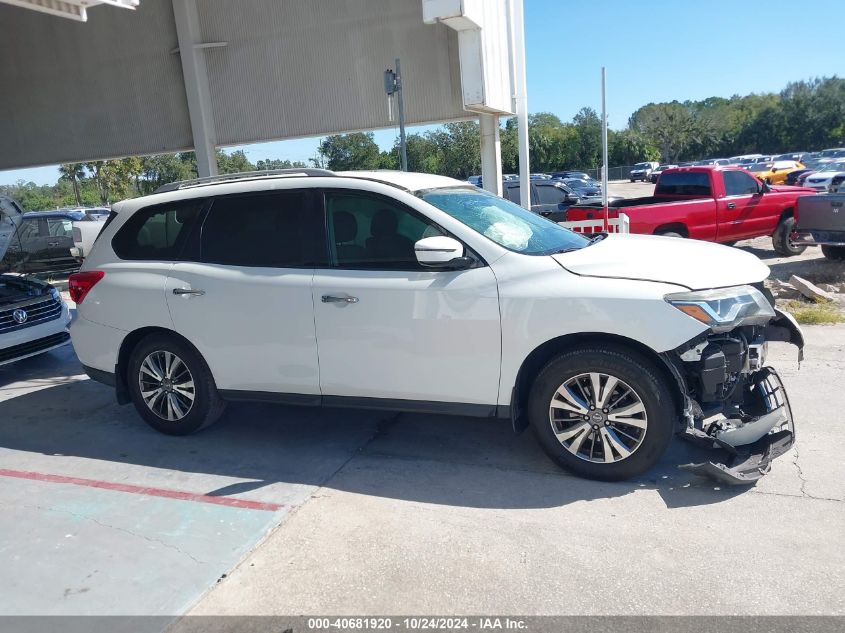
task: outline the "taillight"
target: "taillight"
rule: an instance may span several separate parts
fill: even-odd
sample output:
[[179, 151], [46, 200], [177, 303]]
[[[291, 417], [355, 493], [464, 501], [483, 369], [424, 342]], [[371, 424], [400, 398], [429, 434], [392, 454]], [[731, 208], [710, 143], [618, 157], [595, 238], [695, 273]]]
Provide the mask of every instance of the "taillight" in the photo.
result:
[[71, 274], [69, 278], [69, 293], [73, 301], [77, 304], [81, 304], [88, 293], [105, 275], [104, 271], [99, 271], [95, 270], [75, 273]]

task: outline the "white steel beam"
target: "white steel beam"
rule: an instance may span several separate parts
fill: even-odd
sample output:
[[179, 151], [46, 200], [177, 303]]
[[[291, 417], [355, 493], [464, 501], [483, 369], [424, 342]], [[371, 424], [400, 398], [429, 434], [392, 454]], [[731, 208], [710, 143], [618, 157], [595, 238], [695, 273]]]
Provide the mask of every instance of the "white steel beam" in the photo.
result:
[[499, 115], [489, 114], [480, 114], [480, 132], [481, 140], [480, 144], [481, 158], [482, 186], [486, 190], [499, 196], [503, 195], [501, 150], [499, 119]]
[[196, 157], [199, 177], [213, 176], [218, 174], [216, 159], [216, 136], [204, 49], [201, 39], [196, 0], [172, 0], [179, 50], [182, 66], [184, 83]]

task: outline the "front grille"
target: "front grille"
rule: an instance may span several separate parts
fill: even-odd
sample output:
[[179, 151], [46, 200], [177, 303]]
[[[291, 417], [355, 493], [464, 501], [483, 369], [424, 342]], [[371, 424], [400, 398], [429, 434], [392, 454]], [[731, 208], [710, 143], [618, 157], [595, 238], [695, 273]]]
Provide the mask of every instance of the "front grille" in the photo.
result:
[[37, 353], [63, 344], [69, 341], [70, 335], [66, 331], [43, 338], [17, 345], [12, 347], [0, 349], [0, 363], [2, 363], [19, 358]]
[[[20, 303], [0, 310], [0, 334], [3, 334], [40, 324], [59, 318], [62, 311], [62, 305], [60, 301], [48, 295], [46, 299], [40, 299], [27, 303]], [[16, 309], [24, 310], [27, 314], [27, 320], [23, 323], [19, 323], [14, 319], [13, 314]]]

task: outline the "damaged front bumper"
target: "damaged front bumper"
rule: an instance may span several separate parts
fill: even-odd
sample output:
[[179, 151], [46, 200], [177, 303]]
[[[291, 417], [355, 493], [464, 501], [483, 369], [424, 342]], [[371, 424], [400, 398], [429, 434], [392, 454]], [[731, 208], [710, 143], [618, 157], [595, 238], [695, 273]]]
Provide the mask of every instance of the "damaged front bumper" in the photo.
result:
[[711, 478], [728, 485], [751, 485], [769, 472], [773, 460], [787, 452], [795, 442], [795, 434], [793, 416], [786, 392], [780, 377], [771, 367], [765, 367], [753, 376], [753, 398], [764, 401], [765, 412], [758, 416], [752, 416], [747, 420], [734, 425], [733, 420], [709, 433], [694, 427], [686, 427], [683, 437], [704, 448], [714, 449], [714, 458], [704, 462], [686, 464], [679, 467], [683, 470]]
[[800, 363], [804, 342], [800, 328], [791, 316], [778, 310], [774, 319], [764, 327], [744, 327], [724, 334], [710, 334], [693, 341], [675, 351], [673, 362], [675, 376], [683, 386], [685, 396], [683, 437], [698, 446], [710, 450], [706, 460], [681, 466], [683, 470], [712, 478], [725, 485], [752, 485], [769, 471], [773, 460], [788, 451], [794, 443], [795, 433], [793, 415], [783, 382], [775, 370], [764, 365], [769, 340], [788, 342], [798, 346]]

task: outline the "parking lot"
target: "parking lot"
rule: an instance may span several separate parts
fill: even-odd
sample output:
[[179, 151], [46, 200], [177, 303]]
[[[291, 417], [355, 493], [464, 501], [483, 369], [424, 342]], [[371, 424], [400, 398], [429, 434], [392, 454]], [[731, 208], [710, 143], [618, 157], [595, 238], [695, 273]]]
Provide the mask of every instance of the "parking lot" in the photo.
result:
[[677, 470], [676, 465], [695, 458], [692, 448], [677, 441], [659, 467], [638, 481], [610, 485], [578, 479], [559, 471], [541, 452], [530, 433], [514, 436], [508, 422], [449, 417], [233, 404], [219, 424], [197, 435], [180, 438], [161, 435], [147, 427], [130, 407], [117, 407], [111, 390], [84, 377], [71, 347], [0, 369], [0, 500], [3, 506], [0, 558], [8, 579], [1, 600], [4, 614], [364, 614], [405, 613], [622, 614], [845, 614], [845, 554], [837, 541], [845, 518], [845, 466], [837, 450], [841, 422], [833, 397], [842, 379], [845, 326], [807, 326], [806, 359], [799, 368], [793, 347], [773, 344], [773, 363], [784, 376], [798, 425], [796, 449], [753, 489], [725, 489]]

